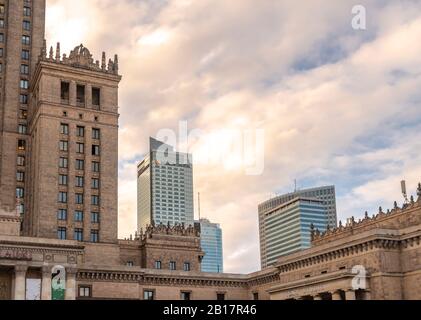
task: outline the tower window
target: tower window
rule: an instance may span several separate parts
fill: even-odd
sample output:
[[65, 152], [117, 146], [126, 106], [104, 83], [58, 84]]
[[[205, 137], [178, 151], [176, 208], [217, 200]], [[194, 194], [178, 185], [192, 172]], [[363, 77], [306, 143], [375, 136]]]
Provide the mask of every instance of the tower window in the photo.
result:
[[78, 160], [80, 159], [76, 160], [76, 170], [84, 170], [84, 160]]
[[69, 128], [68, 124], [61, 124], [60, 127], [60, 134], [64, 135], [68, 135], [69, 133]]
[[155, 261], [155, 269], [159, 269], [158, 270], [162, 269], [162, 262], [160, 261]]
[[24, 16], [31, 16], [31, 9], [30, 7], [26, 7], [25, 5], [23, 12]]
[[20, 97], [20, 103], [25, 105], [28, 104], [28, 95], [24, 94], [21, 94]]
[[74, 218], [75, 222], [83, 222], [83, 215], [84, 217], [83, 211], [76, 211], [75, 214]]
[[98, 88], [92, 88], [92, 105], [95, 107], [99, 107], [100, 105], [100, 100], [101, 90]]
[[59, 185], [63, 186], [67, 186], [68, 184], [68, 176], [66, 175], [59, 175]]
[[79, 205], [82, 205], [84, 202], [84, 195], [82, 194], [76, 194], [75, 197], [75, 203]]
[[99, 223], [100, 221], [100, 214], [97, 212], [92, 212], [91, 215], [91, 223]]
[[21, 66], [21, 74], [26, 75], [30, 74], [29, 73], [29, 65], [23, 64]]
[[95, 156], [100, 156], [100, 147], [97, 145], [92, 145], [92, 155]]
[[25, 194], [24, 188], [19, 188], [21, 187], [17, 188], [16, 189], [16, 198], [21, 199], [23, 199]]
[[67, 102], [68, 104], [69, 100], [70, 84], [67, 82], [61, 82], [61, 98], [62, 102]]
[[83, 229], [75, 229], [74, 234], [74, 240], [79, 241], [79, 242], [83, 241]]
[[67, 219], [67, 210], [65, 209], [59, 209], [57, 215], [58, 220], [62, 221], [66, 221]]
[[78, 176], [76, 178], [76, 187], [81, 188], [85, 187], [84, 186], [84, 177]]
[[28, 80], [22, 79], [20, 82], [20, 87], [21, 89], [25, 89], [25, 90], [29, 89], [29, 82]]
[[95, 195], [94, 195], [92, 196], [91, 197], [91, 205], [95, 206], [99, 206], [100, 204], [100, 200], [99, 196]]
[[63, 169], [69, 168], [68, 167], [68, 159], [63, 157], [59, 159], [59, 167]]
[[67, 229], [63, 227], [59, 227], [58, 230], [58, 239], [62, 240], [66, 240], [67, 236]]
[[171, 261], [169, 265], [171, 271], [175, 271], [176, 269], [176, 262], [175, 261]]
[[18, 127], [18, 133], [21, 134], [27, 134], [27, 126], [22, 124], [21, 123]]
[[77, 85], [77, 102], [78, 106], [85, 106], [85, 86], [83, 85]]
[[84, 137], [85, 135], [85, 128], [80, 126], [78, 126], [77, 129], [77, 137]]
[[21, 151], [25, 151], [26, 149], [26, 141], [24, 140], [18, 140], [18, 150]]
[[61, 203], [67, 203], [67, 194], [68, 196], [67, 192], [59, 192], [58, 202]]
[[29, 60], [30, 58], [30, 51], [28, 50], [22, 50], [21, 58], [24, 60]]
[[24, 182], [25, 178], [25, 173], [23, 172], [17, 172], [16, 179], [17, 177], [17, 182]]
[[24, 35], [22, 37], [22, 44], [25, 45], [30, 45], [30, 36]]
[[96, 140], [100, 140], [100, 129], [95, 129], [95, 127], [92, 131], [92, 139]]
[[31, 30], [31, 25], [30, 21], [24, 20], [23, 23], [23, 29], [27, 31]]
[[91, 233], [91, 242], [96, 243], [100, 242], [99, 241], [99, 231], [97, 230], [92, 230]]

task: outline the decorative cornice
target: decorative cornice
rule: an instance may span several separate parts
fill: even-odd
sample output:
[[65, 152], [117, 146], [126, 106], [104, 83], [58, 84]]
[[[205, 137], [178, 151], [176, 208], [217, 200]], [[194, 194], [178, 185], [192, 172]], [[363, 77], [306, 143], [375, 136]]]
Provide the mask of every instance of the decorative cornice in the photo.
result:
[[55, 56], [53, 47], [51, 46], [47, 57], [47, 45], [44, 39], [44, 44], [39, 57], [39, 61], [52, 62], [60, 64], [67, 65], [72, 67], [86, 69], [109, 74], [118, 75], [119, 73], [119, 62], [118, 57], [119, 56], [115, 55], [113, 60], [109, 58], [108, 64], [106, 64], [106, 56], [104, 51], [102, 55], [102, 60], [101, 65], [99, 60], [94, 61], [93, 57], [89, 50], [81, 44], [81, 45], [75, 47], [70, 53], [68, 58], [66, 54], [61, 55], [60, 43], [57, 43], [56, 51]]
[[333, 240], [341, 236], [345, 236], [353, 233], [355, 229], [366, 227], [374, 229], [379, 227], [379, 223], [383, 222], [391, 218], [398, 217], [399, 215], [409, 213], [414, 209], [421, 208], [421, 184], [419, 184], [417, 192], [419, 198], [415, 203], [413, 195], [409, 202], [405, 204], [400, 208], [395, 200], [394, 205], [394, 209], [384, 212], [381, 206], [379, 209], [379, 213], [370, 217], [367, 211], [365, 213], [364, 218], [358, 221], [353, 217], [350, 218], [344, 226], [341, 220], [338, 228], [333, 229], [327, 228], [326, 232], [321, 232], [315, 229], [313, 224], [311, 227], [311, 237], [313, 246], [328, 242], [328, 241]]

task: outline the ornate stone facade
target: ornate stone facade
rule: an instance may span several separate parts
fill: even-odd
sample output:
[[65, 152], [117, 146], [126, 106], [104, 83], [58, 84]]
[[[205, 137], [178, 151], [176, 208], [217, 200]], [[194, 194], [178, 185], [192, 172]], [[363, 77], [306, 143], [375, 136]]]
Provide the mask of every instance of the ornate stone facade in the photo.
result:
[[[191, 299], [268, 300], [298, 299], [325, 300], [387, 299], [421, 299], [421, 185], [418, 186], [418, 201], [413, 198], [400, 209], [396, 203], [393, 209], [370, 218], [368, 214], [358, 223], [352, 217], [346, 224], [322, 234], [314, 229], [312, 248], [279, 259], [275, 266], [251, 275], [199, 273], [202, 256], [198, 232], [193, 227], [153, 225], [129, 239], [117, 240], [118, 85], [120, 81], [118, 56], [107, 61], [104, 53], [101, 61], [95, 61], [87, 48], [78, 45], [69, 55], [62, 55], [59, 44], [47, 54], [47, 46], [43, 39], [45, 1], [33, 1], [32, 13], [33, 29], [31, 34], [33, 41], [27, 48], [31, 54], [31, 87], [18, 89], [20, 59], [21, 23], [24, 1], [7, 1], [9, 8], [8, 60], [5, 96], [0, 109], [1, 126], [0, 157], [0, 299], [22, 300], [35, 296], [46, 301], [52, 299], [52, 286], [58, 270], [64, 271], [65, 299], [145, 299], [176, 300], [186, 296]], [[30, 104], [23, 108], [27, 117], [24, 121], [29, 130], [27, 134], [16, 134], [18, 92], [31, 95]], [[28, 179], [16, 183], [17, 156], [25, 157], [18, 166]], [[41, 287], [35, 295], [27, 293], [32, 281], [38, 281]], [[20, 193], [16, 202], [16, 187], [28, 190], [25, 197]], [[40, 56], [32, 54], [32, 49], [41, 52]], [[22, 80], [27, 80], [30, 75], [24, 75]], [[23, 217], [23, 234], [20, 228]]]

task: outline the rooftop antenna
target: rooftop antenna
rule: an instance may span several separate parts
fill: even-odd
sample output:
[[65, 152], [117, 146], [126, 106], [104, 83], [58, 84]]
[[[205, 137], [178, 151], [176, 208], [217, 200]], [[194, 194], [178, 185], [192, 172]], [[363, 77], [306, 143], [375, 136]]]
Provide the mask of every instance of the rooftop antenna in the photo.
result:
[[199, 222], [201, 219], [201, 205], [200, 201], [201, 203], [200, 195], [200, 191], [198, 194], [198, 208], [199, 218]]
[[298, 192], [297, 191], [297, 179], [295, 179], [294, 182], [294, 193]]
[[408, 197], [407, 194], [406, 181], [404, 180], [401, 181], [401, 186], [402, 194], [405, 200], [405, 203], [409, 203]]

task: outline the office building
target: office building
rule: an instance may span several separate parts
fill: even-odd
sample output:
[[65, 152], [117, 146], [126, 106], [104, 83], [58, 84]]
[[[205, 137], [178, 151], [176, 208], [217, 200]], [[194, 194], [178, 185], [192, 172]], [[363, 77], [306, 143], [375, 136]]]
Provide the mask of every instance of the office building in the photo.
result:
[[322, 232], [326, 231], [327, 219], [325, 209], [321, 200], [306, 198], [296, 198], [281, 205], [272, 211], [267, 213], [264, 220], [264, 226], [266, 239], [266, 256], [262, 258], [266, 265], [273, 265], [280, 257], [288, 255], [301, 250], [307, 249], [311, 247], [311, 225]]
[[200, 227], [200, 241], [202, 250], [205, 254], [203, 258], [201, 268], [202, 272], [217, 273], [223, 273], [223, 251], [222, 234], [222, 230], [219, 224], [212, 223], [206, 219], [202, 219], [195, 224]]
[[185, 226], [194, 225], [193, 179], [193, 174], [192, 155], [175, 151], [173, 147], [150, 137], [150, 150], [148, 154], [138, 166], [138, 230], [144, 229], [152, 223], [169, 225], [184, 224]]

